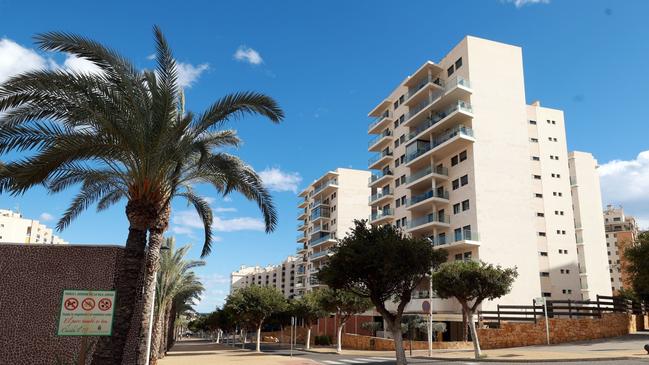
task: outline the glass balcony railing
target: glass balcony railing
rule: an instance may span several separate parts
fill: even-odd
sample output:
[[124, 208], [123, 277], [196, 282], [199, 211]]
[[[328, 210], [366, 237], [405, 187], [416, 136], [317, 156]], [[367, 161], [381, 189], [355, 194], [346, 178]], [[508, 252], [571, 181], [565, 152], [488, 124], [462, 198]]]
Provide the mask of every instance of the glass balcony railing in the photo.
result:
[[311, 259], [315, 259], [321, 257], [322, 257], [330, 253], [330, 250], [321, 250], [323, 251], [315, 252], [311, 255]]
[[368, 160], [368, 164], [371, 165], [373, 164], [382, 158], [388, 156], [392, 156], [393, 154], [393, 152], [388, 150], [389, 151], [384, 151], [376, 154]]
[[445, 191], [439, 192], [432, 190], [427, 191], [427, 192], [413, 196], [407, 201], [407, 206], [410, 206], [426, 200], [432, 198], [439, 198], [448, 200], [449, 196], [448, 191]]
[[392, 176], [393, 174], [394, 173], [390, 170], [386, 170], [388, 171], [383, 171], [379, 173], [373, 174], [370, 177], [368, 182], [370, 185], [376, 181], [386, 176]]
[[328, 225], [317, 225], [315, 226], [314, 226], [312, 231], [311, 232], [312, 234], [320, 232], [328, 232], [329, 230]]
[[305, 239], [307, 237], [303, 234], [300, 234], [299, 236], [298, 234], [296, 239], [299, 240]]
[[309, 245], [310, 246], [316, 246], [328, 240], [330, 240], [334, 239], [334, 236], [331, 234], [326, 234], [318, 238], [310, 240]]
[[303, 221], [302, 223], [298, 223], [297, 225], [297, 229], [300, 230], [304, 228], [306, 224]]
[[413, 87], [409, 88], [409, 90], [407, 95], [407, 99], [409, 99], [410, 98], [429, 83], [433, 83], [438, 85], [444, 87], [444, 84], [442, 80], [438, 78], [434, 78], [431, 76], [427, 76], [417, 84]]
[[450, 236], [428, 237], [431, 239], [434, 246], [440, 246], [460, 241], [479, 241], [479, 236], [477, 232], [475, 232], [466, 230]]
[[330, 218], [330, 208], [327, 206], [320, 206], [311, 211], [310, 220], [313, 221], [320, 218]]
[[318, 200], [314, 200], [310, 205], [311, 210], [312, 209], [319, 206], [328, 206], [329, 204], [329, 199], [322, 200], [320, 199], [316, 199]]
[[393, 209], [384, 209], [377, 211], [373, 212], [370, 216], [370, 221], [374, 221], [385, 217], [393, 216], [395, 214], [394, 213]]
[[[456, 87], [459, 86], [470, 88], [470, 82], [462, 77], [457, 76], [450, 80], [445, 83], [445, 85], [442, 90], [437, 90], [433, 93], [426, 99], [421, 102], [415, 106], [410, 108], [408, 112], [405, 116], [405, 120], [407, 121], [423, 109], [432, 104], [442, 97], [442, 95]], [[426, 85], [424, 84], [422, 87]]]
[[411, 161], [415, 159], [434, 148], [451, 139], [458, 135], [461, 135], [469, 137], [473, 137], [473, 131], [471, 128], [460, 125], [434, 138], [431, 144], [427, 147], [420, 148], [406, 155], [406, 163]]
[[385, 130], [385, 131], [376, 137], [372, 139], [368, 142], [368, 148], [376, 144], [377, 142], [386, 137], [392, 136], [392, 131], [388, 129]]
[[413, 219], [407, 223], [407, 227], [410, 229], [423, 225], [434, 222], [449, 224], [450, 222], [450, 217], [447, 215], [440, 215], [435, 213], [431, 213], [421, 217]]
[[410, 176], [406, 177], [406, 184], [408, 184], [417, 180], [425, 176], [432, 174], [433, 172], [439, 175], [448, 176], [448, 169], [444, 167], [436, 167], [434, 168], [430, 166], [424, 169], [423, 169], [411, 174]]
[[571, 186], [572, 185], [577, 185], [577, 180], [576, 176], [570, 176], [569, 178]]
[[298, 212], [297, 217], [299, 217], [305, 214], [306, 214], [306, 209], [298, 209]]
[[406, 140], [410, 140], [414, 138], [420, 134], [448, 116], [454, 112], [459, 110], [467, 112], [472, 113], [472, 109], [471, 105], [467, 102], [460, 100], [458, 102], [452, 105], [444, 111], [439, 112], [428, 118], [407, 135]]
[[368, 200], [369, 202], [370, 203], [384, 197], [392, 196], [393, 195], [393, 191], [388, 189], [389, 190], [383, 191], [377, 192], [377, 193], [370, 196]]
[[296, 248], [296, 253], [299, 253], [303, 251], [304, 249], [305, 251], [305, 249], [303, 245], [298, 245]]
[[335, 185], [337, 184], [337, 179], [331, 179], [322, 183], [316, 187], [312, 193], [312, 195], [314, 195], [318, 193], [328, 186]]
[[393, 114], [389, 111], [386, 111], [380, 116], [374, 119], [369, 123], [369, 128], [367, 129], [371, 129], [382, 121], [386, 118], [390, 118], [392, 115]]

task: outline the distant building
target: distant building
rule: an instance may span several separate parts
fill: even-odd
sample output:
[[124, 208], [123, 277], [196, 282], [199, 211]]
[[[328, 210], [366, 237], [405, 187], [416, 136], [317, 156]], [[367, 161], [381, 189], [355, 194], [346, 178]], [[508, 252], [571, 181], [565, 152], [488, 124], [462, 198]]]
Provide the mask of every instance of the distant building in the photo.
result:
[[230, 293], [238, 289], [252, 285], [265, 286], [271, 286], [275, 287], [288, 299], [292, 299], [295, 294], [295, 271], [298, 258], [289, 255], [281, 264], [263, 267], [257, 266], [251, 267], [241, 266], [240, 270], [231, 273], [231, 280]]
[[625, 271], [626, 263], [624, 257], [624, 250], [636, 240], [639, 231], [634, 217], [626, 216], [622, 207], [615, 207], [609, 204], [604, 212], [604, 219], [606, 235], [606, 242], [608, 254], [608, 258], [611, 286], [613, 293], [618, 294], [620, 288], [629, 288], [628, 275]]
[[53, 234], [53, 230], [37, 220], [23, 218], [21, 214], [10, 210], [0, 209], [0, 244], [5, 243], [45, 244], [67, 244], [68, 242]]

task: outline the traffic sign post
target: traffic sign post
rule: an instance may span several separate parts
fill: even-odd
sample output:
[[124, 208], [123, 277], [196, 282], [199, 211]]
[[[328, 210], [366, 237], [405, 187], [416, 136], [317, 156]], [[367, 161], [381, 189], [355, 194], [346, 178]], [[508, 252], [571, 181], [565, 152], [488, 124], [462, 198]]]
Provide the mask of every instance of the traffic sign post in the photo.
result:
[[546, 298], [544, 297], [537, 297], [539, 298], [535, 298], [535, 302], [543, 304], [545, 321], [546, 333], [546, 340], [548, 345], [550, 345], [549, 323], [548, 319]]
[[290, 344], [290, 355], [292, 358], [293, 354], [293, 350], [294, 338], [296, 330], [295, 326], [296, 322], [296, 317], [292, 316], [291, 319], [291, 325]]

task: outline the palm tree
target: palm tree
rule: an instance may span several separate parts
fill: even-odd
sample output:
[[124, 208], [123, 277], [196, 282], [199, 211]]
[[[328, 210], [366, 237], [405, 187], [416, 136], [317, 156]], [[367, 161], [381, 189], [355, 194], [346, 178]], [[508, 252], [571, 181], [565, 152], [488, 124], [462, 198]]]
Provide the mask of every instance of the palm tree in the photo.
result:
[[175, 250], [175, 240], [172, 236], [165, 239], [165, 245], [168, 249], [161, 252], [160, 268], [157, 275], [156, 294], [156, 305], [154, 313], [154, 318], [151, 342], [151, 364], [155, 364], [158, 358], [164, 355], [165, 348], [161, 348], [163, 338], [167, 324], [167, 318], [170, 313], [173, 302], [176, 298], [183, 298], [187, 301], [197, 297], [202, 293], [204, 289], [202, 284], [197, 278], [191, 269], [197, 267], [205, 265], [205, 262], [201, 260], [187, 260], [185, 257], [191, 246], [188, 245]]
[[[96, 203], [99, 212], [124, 199], [129, 228], [122, 263], [116, 275], [117, 304], [112, 336], [100, 339], [93, 358], [93, 364], [121, 364], [133, 313], [141, 319], [137, 349], [138, 364], [146, 361], [146, 334], [155, 283], [153, 277], [158, 268], [163, 235], [169, 223], [172, 198], [184, 198], [195, 208], [204, 225], [205, 233], [202, 256], [210, 253], [212, 240], [211, 227], [213, 216], [209, 204], [192, 190], [193, 183], [208, 183], [224, 196], [235, 191], [256, 202], [263, 215], [267, 233], [275, 229], [277, 218], [271, 196], [254, 170], [236, 157], [222, 151], [223, 147], [237, 147], [240, 142], [235, 131], [222, 128], [227, 121], [249, 114], [259, 114], [276, 123], [283, 119], [283, 112], [272, 98], [255, 92], [234, 93], [219, 99], [201, 114], [185, 113], [178, 109], [181, 92], [178, 82], [178, 69], [169, 46], [160, 29], [154, 27], [157, 69], [139, 71], [125, 58], [107, 47], [80, 36], [58, 32], [36, 35], [36, 41], [42, 50], [65, 52], [90, 61], [101, 70], [97, 74], [60, 70], [43, 70], [27, 72], [11, 78], [0, 86], [0, 155], [18, 151], [23, 157], [4, 162], [0, 169], [0, 192], [22, 194], [37, 185], [43, 185], [51, 194], [79, 185], [80, 190], [56, 225], [61, 231], [84, 210]], [[140, 292], [142, 306], [135, 309]]]

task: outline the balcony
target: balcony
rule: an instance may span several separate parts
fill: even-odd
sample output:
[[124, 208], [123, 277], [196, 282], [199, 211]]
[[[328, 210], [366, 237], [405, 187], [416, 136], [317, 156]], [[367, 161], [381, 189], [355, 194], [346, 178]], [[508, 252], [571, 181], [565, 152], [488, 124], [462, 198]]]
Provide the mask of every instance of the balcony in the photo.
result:
[[426, 98], [429, 94], [428, 93], [431, 88], [434, 93], [442, 92], [444, 88], [443, 81], [438, 77], [433, 77], [432, 75], [428, 75], [417, 83], [413, 87], [409, 88], [406, 98], [405, 104], [410, 106], [410, 105], [418, 103], [422, 98]]
[[300, 220], [306, 219], [307, 215], [306, 209], [298, 209], [297, 219]]
[[327, 206], [320, 206], [314, 209], [313, 209], [311, 213], [310, 218], [312, 222], [315, 222], [320, 219], [329, 219], [330, 217], [330, 208]]
[[393, 115], [391, 111], [386, 111], [370, 122], [368, 128], [368, 134], [376, 134], [380, 132], [382, 128], [386, 127], [390, 123], [394, 121]]
[[301, 234], [297, 236], [297, 242], [305, 242], [307, 241], [307, 237], [303, 234]]
[[383, 133], [372, 139], [368, 143], [368, 151], [380, 151], [384, 148], [391, 142], [393, 141], [393, 132], [389, 129], [385, 129]]
[[444, 180], [448, 179], [448, 169], [444, 167], [434, 167], [430, 166], [412, 173], [406, 177], [406, 188], [415, 188], [425, 183], [430, 185], [430, 178]]
[[372, 224], [380, 224], [386, 222], [394, 218], [394, 213], [393, 209], [386, 208], [388, 209], [384, 209], [376, 211], [371, 214], [369, 218], [369, 223]]
[[294, 286], [296, 288], [294, 289], [299, 289], [304, 288], [304, 283], [300, 282], [296, 282]]
[[329, 232], [329, 228], [328, 225], [314, 225], [313, 229], [311, 233], [312, 234], [318, 233], [321, 232]]
[[393, 197], [393, 191], [388, 189], [389, 190], [381, 191], [377, 192], [376, 194], [372, 195], [368, 198], [368, 201], [370, 205], [377, 204], [382, 202]]
[[322, 183], [316, 187], [315, 188], [311, 195], [311, 196], [315, 196], [318, 194], [329, 190], [329, 188], [333, 188], [337, 187], [337, 179], [331, 179]]
[[390, 170], [385, 171], [385, 172], [381, 171], [380, 173], [372, 174], [370, 178], [368, 180], [368, 186], [372, 187], [372, 186], [381, 182], [386, 181], [386, 182], [392, 179], [393, 179], [393, 172]]
[[335, 242], [335, 237], [331, 234], [326, 234], [318, 238], [310, 240], [309, 242], [309, 246], [312, 247], [316, 247], [324, 243], [329, 242]]
[[300, 268], [299, 266], [295, 273], [295, 276], [304, 276], [305, 274], [305, 270], [304, 266], [301, 266]]
[[420, 194], [416, 195], [407, 200], [406, 207], [410, 210], [415, 209], [421, 207], [429, 207], [425, 205], [427, 203], [435, 201], [435, 202], [448, 203], [449, 196], [448, 191], [436, 192], [438, 191], [430, 190]]
[[323, 283], [322, 285], [316, 276], [312, 276], [309, 278], [309, 282], [311, 286], [319, 286], [324, 285]]
[[310, 257], [312, 261], [315, 260], [321, 259], [321, 258], [330, 256], [333, 253], [328, 249], [324, 250], [322, 250], [318, 252], [314, 252]]
[[424, 216], [413, 219], [407, 223], [407, 232], [412, 233], [429, 228], [436, 226], [437, 227], [442, 227], [446, 228], [449, 227], [450, 221], [450, 217], [447, 215], [440, 215], [436, 213], [431, 213]]
[[308, 201], [304, 199], [301, 199], [298, 205], [298, 208], [306, 208], [308, 205]]
[[467, 231], [463, 231], [459, 233], [459, 234], [447, 237], [445, 236], [439, 236], [435, 238], [429, 237], [433, 241], [432, 243], [434, 247], [439, 247], [447, 249], [457, 249], [462, 250], [471, 249], [475, 247], [480, 246], [479, 236], [477, 232]]
[[425, 120], [410, 132], [406, 137], [406, 141], [420, 138], [425, 134], [429, 134], [433, 131], [432, 127], [438, 125], [449, 124], [463, 117], [473, 117], [473, 113], [472, 106], [467, 102], [460, 100], [449, 107], [442, 111], [436, 113]]
[[297, 228], [298, 230], [303, 231], [307, 229], [307, 224], [304, 222], [300, 222], [302, 223], [298, 223]]
[[469, 81], [458, 76], [446, 82], [444, 88], [436, 90], [425, 99], [421, 100], [417, 98], [418, 103], [415, 105], [415, 99], [411, 100], [414, 106], [410, 106], [408, 112], [405, 116], [404, 126], [414, 125], [424, 117], [425, 117], [428, 111], [436, 105], [442, 106], [449, 103], [451, 101], [456, 100], [470, 96], [472, 92], [471, 90]]
[[305, 248], [304, 245], [298, 245], [296, 248], [296, 253], [298, 253], [298, 254], [303, 252], [304, 250], [305, 252]]
[[576, 176], [569, 176], [570, 183], [571, 187], [573, 187], [578, 185]]
[[[427, 161], [423, 159], [426, 156], [431, 156], [435, 151], [441, 155], [448, 153], [447, 148], [456, 141], [460, 141], [466, 144], [474, 142], [473, 130], [471, 128], [460, 125], [434, 138], [428, 145], [418, 149], [406, 155], [406, 167], [413, 167], [420, 164], [416, 162]], [[460, 148], [463, 146], [456, 146], [456, 148]]]
[[368, 161], [369, 167], [369, 169], [376, 169], [380, 167], [389, 161], [393, 160], [393, 152], [389, 150], [385, 150], [372, 156]]

